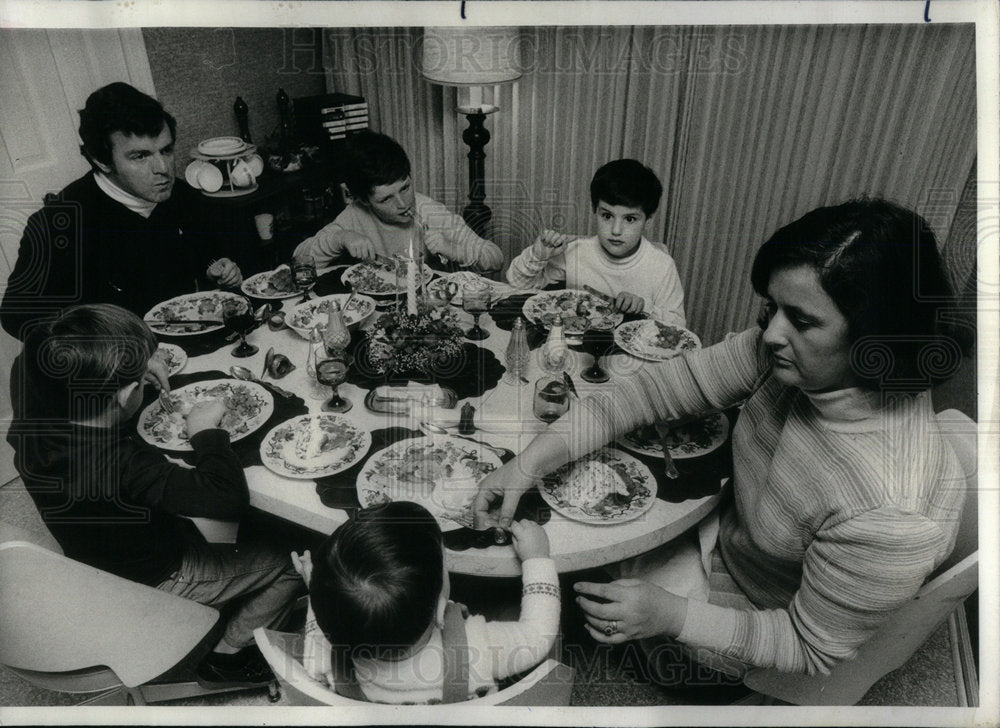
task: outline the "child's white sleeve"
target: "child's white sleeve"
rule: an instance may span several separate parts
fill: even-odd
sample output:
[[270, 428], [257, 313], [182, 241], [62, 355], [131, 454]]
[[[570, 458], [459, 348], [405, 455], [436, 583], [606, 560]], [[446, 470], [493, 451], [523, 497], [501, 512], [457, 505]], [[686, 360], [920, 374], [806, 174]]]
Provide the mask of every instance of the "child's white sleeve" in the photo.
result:
[[686, 318], [684, 308], [684, 293], [676, 265], [671, 256], [666, 256], [664, 264], [658, 267], [658, 281], [648, 311], [652, 316], [661, 322], [686, 328]]
[[560, 598], [558, 578], [554, 563], [550, 557], [528, 559], [522, 563], [523, 582], [520, 617], [517, 622], [485, 622], [485, 643], [481, 646], [475, 644], [474, 634], [470, 634], [471, 663], [470, 669], [478, 669], [481, 676], [486, 669], [497, 680], [522, 672], [535, 666], [545, 659], [554, 644], [559, 631]]
[[549, 285], [566, 280], [566, 262], [565, 253], [561, 253], [548, 259], [542, 259], [535, 255], [532, 244], [512, 260], [507, 272], [507, 281], [516, 288], [544, 288]]

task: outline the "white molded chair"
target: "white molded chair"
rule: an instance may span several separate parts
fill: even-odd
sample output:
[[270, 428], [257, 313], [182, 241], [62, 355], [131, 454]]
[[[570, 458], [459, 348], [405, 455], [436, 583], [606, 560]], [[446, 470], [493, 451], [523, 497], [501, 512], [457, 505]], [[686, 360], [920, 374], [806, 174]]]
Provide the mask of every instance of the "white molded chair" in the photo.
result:
[[0, 663], [33, 685], [53, 691], [93, 695], [84, 704], [142, 704], [222, 691], [200, 688], [187, 664], [209, 651], [220, 614], [216, 609], [113, 575], [24, 540], [8, 540], [0, 544]]
[[963, 601], [978, 587], [977, 431], [977, 423], [955, 409], [937, 414], [938, 425], [952, 446], [965, 473], [966, 498], [955, 546], [951, 554], [928, 579], [911, 602], [902, 606], [870, 640], [860, 647], [855, 658], [837, 663], [829, 675], [805, 675], [784, 673], [773, 669], [753, 669], [743, 679], [746, 685], [759, 693], [795, 705], [855, 705], [876, 681], [891, 671], [901, 667], [945, 620], [949, 620], [953, 640], [964, 625]]
[[[371, 706], [372, 703], [346, 698], [310, 677], [302, 663], [303, 641], [302, 635], [259, 628], [253, 633], [258, 646], [273, 671], [290, 703], [294, 705], [323, 706]], [[572, 668], [553, 659], [547, 659], [514, 684], [490, 695], [460, 703], [461, 706], [485, 706], [502, 705], [525, 706], [568, 706], [576, 672]]]

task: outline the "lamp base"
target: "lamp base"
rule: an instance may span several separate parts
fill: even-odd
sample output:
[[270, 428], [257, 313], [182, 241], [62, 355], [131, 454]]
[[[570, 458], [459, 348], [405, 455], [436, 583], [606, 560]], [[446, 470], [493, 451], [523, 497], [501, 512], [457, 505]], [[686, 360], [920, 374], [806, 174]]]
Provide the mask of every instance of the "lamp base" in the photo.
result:
[[463, 218], [472, 230], [481, 237], [487, 237], [492, 215], [490, 208], [484, 204], [485, 196], [484, 163], [486, 155], [484, 149], [490, 138], [490, 134], [484, 125], [486, 115], [480, 107], [475, 107], [474, 112], [465, 114], [470, 126], [462, 134], [463, 141], [469, 146], [469, 204], [463, 210]]

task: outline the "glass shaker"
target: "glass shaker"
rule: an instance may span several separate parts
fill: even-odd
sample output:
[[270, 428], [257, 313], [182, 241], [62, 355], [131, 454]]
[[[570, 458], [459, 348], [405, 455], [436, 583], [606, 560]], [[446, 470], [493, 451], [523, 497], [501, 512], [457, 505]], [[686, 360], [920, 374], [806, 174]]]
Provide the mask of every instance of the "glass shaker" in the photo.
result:
[[527, 339], [524, 318], [519, 316], [514, 322], [505, 356], [505, 363], [514, 383], [519, 386], [527, 381], [524, 377], [530, 354]]
[[543, 369], [551, 375], [565, 370], [569, 357], [569, 349], [565, 338], [562, 317], [557, 315], [551, 327], [547, 338], [541, 350], [541, 364]]

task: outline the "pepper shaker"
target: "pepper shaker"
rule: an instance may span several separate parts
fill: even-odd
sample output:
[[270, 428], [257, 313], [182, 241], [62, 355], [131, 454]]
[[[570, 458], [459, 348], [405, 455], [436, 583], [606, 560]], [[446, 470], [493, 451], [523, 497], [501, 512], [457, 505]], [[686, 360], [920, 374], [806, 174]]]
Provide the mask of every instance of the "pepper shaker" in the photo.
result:
[[476, 429], [473, 422], [475, 407], [469, 403], [465, 403], [461, 409], [460, 422], [458, 428], [459, 434], [466, 435], [474, 434]]

